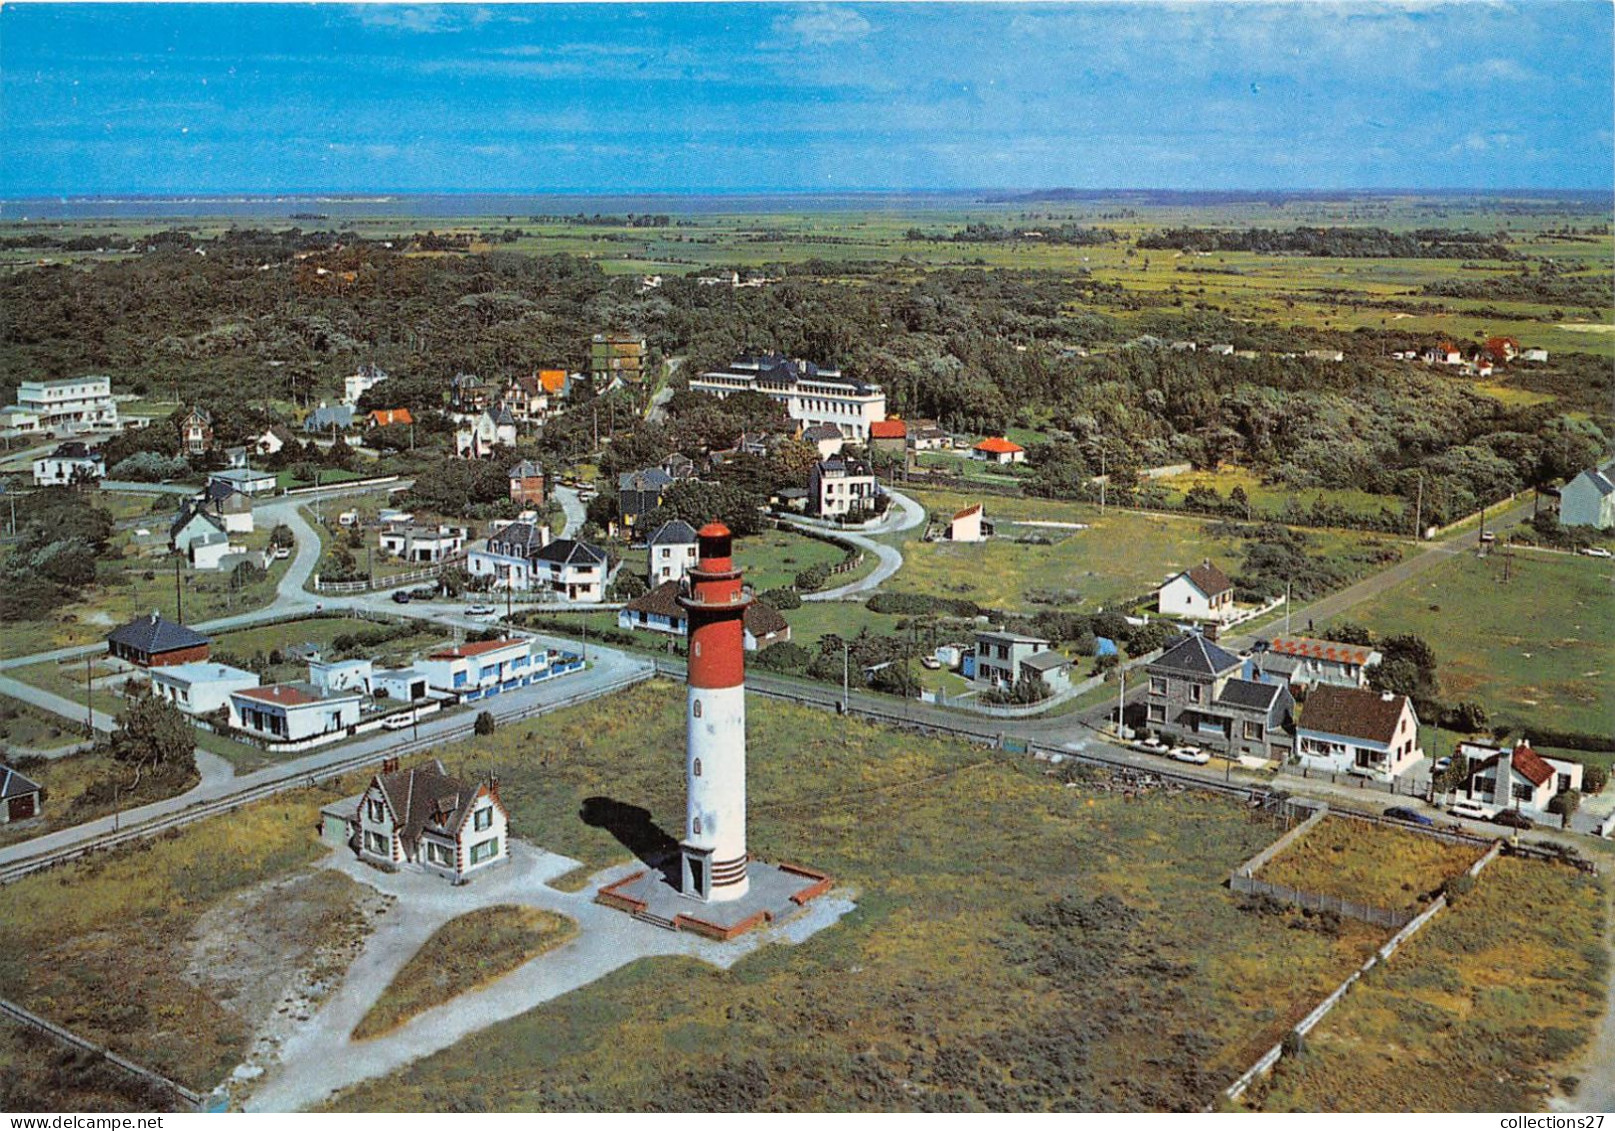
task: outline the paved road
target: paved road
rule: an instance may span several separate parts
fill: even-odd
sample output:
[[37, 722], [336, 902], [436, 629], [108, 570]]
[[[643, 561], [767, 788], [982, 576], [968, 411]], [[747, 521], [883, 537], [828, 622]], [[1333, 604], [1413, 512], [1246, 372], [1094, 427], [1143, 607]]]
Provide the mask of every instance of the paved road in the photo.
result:
[[[1310, 605], [1293, 610], [1290, 619], [1292, 631], [1306, 632], [1310, 623], [1326, 623], [1360, 604], [1413, 577], [1428, 571], [1460, 553], [1473, 552], [1479, 544], [1478, 528], [1426, 545], [1423, 550], [1405, 558], [1401, 562], [1366, 579], [1322, 598]], [[1488, 530], [1499, 531], [1518, 525], [1530, 517], [1533, 506], [1527, 501], [1489, 520]], [[1256, 641], [1254, 634], [1228, 637], [1224, 644], [1239, 649], [1247, 648]]]
[[[512, 840], [512, 861], [462, 887], [452, 887], [440, 878], [414, 872], [379, 873], [346, 854], [334, 853], [327, 865], [394, 897], [397, 903], [382, 919], [332, 998], [283, 1045], [281, 1059], [243, 1106], [251, 1112], [297, 1110], [316, 1104], [338, 1089], [385, 1074], [451, 1046], [472, 1033], [525, 1012], [643, 957], [681, 954], [724, 969], [771, 941], [794, 943], [827, 926], [851, 909], [853, 904], [833, 893], [816, 900], [789, 921], [724, 944], [653, 925], [593, 902], [595, 888], [643, 869], [637, 861], [597, 873], [583, 890], [563, 893], [545, 883], [579, 866], [577, 862]], [[579, 925], [576, 936], [494, 982], [427, 1011], [387, 1035], [356, 1043], [348, 1035], [408, 960], [438, 926], [473, 909], [500, 904], [530, 906], [562, 914]]]
[[[180, 812], [198, 803], [235, 796], [269, 784], [292, 780], [366, 754], [383, 755], [412, 733], [381, 731], [356, 740], [337, 744], [241, 776], [224, 775], [217, 765], [199, 763], [204, 780], [187, 793], [104, 818], [0, 848], [0, 866], [48, 853], [76, 847], [113, 831], [115, 820], [121, 827]], [[490, 711], [498, 720], [506, 720], [556, 702], [609, 687], [650, 667], [649, 661], [617, 651], [590, 649], [591, 668], [562, 676], [479, 703], [477, 709]], [[445, 717], [434, 715], [421, 722], [418, 733], [423, 740], [445, 737], [468, 726], [468, 718], [463, 712]], [[536, 640], [549, 647], [567, 648], [576, 643], [540, 637]]]
[[676, 391], [671, 383], [686, 359], [680, 357], [668, 358], [667, 381], [651, 400], [647, 407], [646, 418], [649, 423], [661, 423], [666, 415], [665, 407]]
[[558, 534], [575, 539], [580, 535], [586, 520], [586, 509], [579, 497], [576, 489], [557, 486], [554, 490], [553, 495], [561, 504], [565, 517], [565, 526]]
[[880, 522], [859, 532], [849, 531], [830, 523], [809, 519], [792, 517], [786, 520], [800, 528], [833, 534], [877, 556], [879, 563], [874, 571], [859, 580], [831, 589], [802, 595], [804, 600], [817, 602], [841, 600], [875, 590], [901, 568], [904, 560], [901, 551], [895, 547], [875, 540], [875, 536], [903, 533], [926, 522], [926, 509], [910, 497], [888, 488], [887, 492], [892, 504]]

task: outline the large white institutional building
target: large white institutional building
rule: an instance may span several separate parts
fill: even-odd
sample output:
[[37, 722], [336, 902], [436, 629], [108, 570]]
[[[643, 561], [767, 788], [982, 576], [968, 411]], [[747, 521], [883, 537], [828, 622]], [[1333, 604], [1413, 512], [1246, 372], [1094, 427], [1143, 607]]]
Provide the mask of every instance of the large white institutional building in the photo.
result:
[[741, 391], [758, 391], [785, 405], [790, 418], [805, 427], [822, 424], [836, 425], [845, 437], [862, 442], [868, 440], [870, 425], [886, 419], [886, 396], [881, 386], [843, 376], [837, 368], [822, 368], [810, 362], [790, 359], [778, 354], [739, 359], [723, 369], [692, 376], [689, 381], [690, 390], [723, 398]]

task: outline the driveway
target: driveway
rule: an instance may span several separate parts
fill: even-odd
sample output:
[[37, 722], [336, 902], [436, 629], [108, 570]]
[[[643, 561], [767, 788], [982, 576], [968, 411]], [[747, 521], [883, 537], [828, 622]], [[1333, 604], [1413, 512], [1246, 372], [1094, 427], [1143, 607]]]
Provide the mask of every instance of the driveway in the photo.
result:
[[[295, 1111], [319, 1103], [335, 1091], [387, 1073], [449, 1047], [470, 1034], [523, 1013], [639, 959], [659, 955], [686, 955], [725, 969], [762, 946], [775, 942], [796, 943], [840, 919], [854, 904], [836, 892], [819, 899], [785, 922], [724, 943], [661, 928], [593, 902], [595, 889], [644, 868], [637, 861], [598, 872], [581, 892], [561, 892], [546, 883], [580, 865], [512, 838], [510, 862], [458, 888], [435, 876], [409, 871], [386, 874], [363, 865], [347, 853], [333, 853], [326, 865], [397, 899], [331, 998], [283, 1047], [281, 1058], [243, 1105], [250, 1112]], [[575, 937], [492, 983], [423, 1013], [391, 1033], [361, 1042], [348, 1036], [404, 965], [440, 925], [474, 909], [498, 904], [534, 907], [564, 915], [579, 925]]]
[[576, 489], [558, 486], [553, 491], [554, 498], [561, 504], [565, 517], [564, 528], [556, 535], [574, 538], [579, 536], [586, 521], [586, 509], [579, 497]]

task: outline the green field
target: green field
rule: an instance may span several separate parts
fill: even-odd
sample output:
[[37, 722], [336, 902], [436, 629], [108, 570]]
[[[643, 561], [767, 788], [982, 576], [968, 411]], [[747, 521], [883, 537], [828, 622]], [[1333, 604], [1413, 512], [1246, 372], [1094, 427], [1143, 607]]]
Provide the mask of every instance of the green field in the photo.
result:
[[1485, 705], [1495, 722], [1505, 722], [1529, 736], [1534, 725], [1608, 736], [1615, 713], [1615, 685], [1610, 658], [1615, 655], [1615, 600], [1611, 600], [1611, 566], [1607, 561], [1557, 554], [1514, 552], [1511, 564], [1499, 553], [1483, 559], [1464, 553], [1354, 608], [1344, 618], [1383, 634], [1414, 633], [1426, 639], [1436, 651], [1442, 696], [1448, 700], [1474, 699]]
[[[1239, 908], [1219, 882], [1230, 866], [1279, 830], [1209, 796], [1148, 794], [1134, 801], [1046, 777], [1038, 764], [755, 698], [749, 705], [751, 851], [764, 860], [795, 860], [828, 870], [859, 902], [855, 912], [800, 946], [766, 948], [724, 973], [682, 958], [642, 962], [339, 1099], [352, 1110], [449, 1104], [470, 1079], [490, 1109], [645, 1109], [655, 1098], [678, 1109], [1151, 1108], [1197, 1108], [1377, 942], [1377, 932], [1349, 923], [1336, 932], [1280, 929]], [[580, 708], [450, 748], [448, 762], [496, 766], [515, 830], [596, 867], [628, 858], [624, 845], [601, 825], [616, 820], [650, 838], [679, 827], [683, 792], [677, 756], [624, 758], [623, 749], [677, 751], [682, 728], [678, 688], [654, 683], [614, 697], [609, 711]], [[1193, 1050], [1193, 1056], [1159, 1056], [1164, 1047]]]

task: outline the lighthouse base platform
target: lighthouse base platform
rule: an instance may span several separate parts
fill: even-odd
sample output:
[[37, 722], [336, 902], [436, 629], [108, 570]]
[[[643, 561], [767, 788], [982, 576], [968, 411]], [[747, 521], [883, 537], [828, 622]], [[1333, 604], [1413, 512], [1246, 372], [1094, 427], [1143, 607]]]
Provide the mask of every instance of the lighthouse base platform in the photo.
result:
[[685, 896], [668, 873], [678, 876], [678, 858], [673, 856], [666, 867], [650, 866], [604, 887], [596, 893], [595, 901], [628, 913], [644, 921], [673, 930], [685, 930], [722, 941], [783, 920], [799, 912], [806, 903], [830, 890], [833, 882], [825, 873], [793, 863], [769, 864], [753, 859], [748, 864], [749, 891], [739, 898], [721, 902], [705, 902]]

